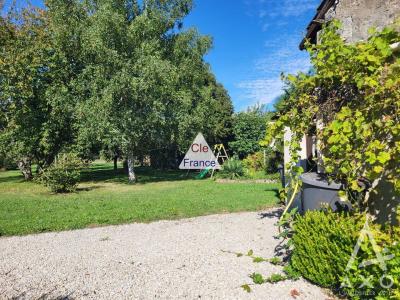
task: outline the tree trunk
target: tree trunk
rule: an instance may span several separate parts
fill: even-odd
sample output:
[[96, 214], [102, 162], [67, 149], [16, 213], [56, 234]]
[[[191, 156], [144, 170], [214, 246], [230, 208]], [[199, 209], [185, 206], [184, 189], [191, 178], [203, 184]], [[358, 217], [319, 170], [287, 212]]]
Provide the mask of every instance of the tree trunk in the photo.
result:
[[136, 181], [136, 177], [134, 167], [134, 157], [131, 155], [129, 155], [127, 159], [128, 170], [128, 174], [129, 182], [131, 183], [135, 183]]
[[113, 160], [114, 166], [114, 171], [117, 171], [118, 169], [118, 156], [114, 156]]
[[19, 161], [18, 162], [18, 167], [22, 173], [26, 181], [27, 180], [31, 180], [33, 177], [31, 167], [31, 160], [28, 158], [24, 158]]

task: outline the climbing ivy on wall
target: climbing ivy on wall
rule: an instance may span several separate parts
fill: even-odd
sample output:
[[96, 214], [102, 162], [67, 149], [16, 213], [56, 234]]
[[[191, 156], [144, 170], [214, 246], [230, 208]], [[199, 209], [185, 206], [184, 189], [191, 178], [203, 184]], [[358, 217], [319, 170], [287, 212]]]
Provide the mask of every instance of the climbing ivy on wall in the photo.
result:
[[[320, 41], [318, 45], [307, 44], [307, 50], [311, 56], [312, 68], [308, 74], [301, 73], [284, 77], [290, 92], [277, 121], [269, 125], [264, 143], [268, 144], [274, 137], [282, 135], [285, 127], [290, 127], [293, 133], [293, 139], [290, 145], [292, 160], [289, 167], [295, 179], [303, 170], [295, 165], [299, 158], [298, 152], [303, 134], [313, 131], [321, 142], [321, 150], [324, 156], [324, 168], [333, 180], [343, 182], [349, 191], [363, 192], [367, 190], [371, 191], [382, 178], [392, 182], [396, 190], [400, 192], [400, 53], [395, 51], [391, 45], [400, 41], [400, 21], [380, 31], [371, 28], [368, 41], [361, 41], [355, 44], [346, 44], [338, 33], [341, 25], [336, 19], [325, 26], [320, 36]], [[315, 127], [317, 121], [322, 122], [322, 129]], [[368, 199], [368, 191], [363, 198]]]

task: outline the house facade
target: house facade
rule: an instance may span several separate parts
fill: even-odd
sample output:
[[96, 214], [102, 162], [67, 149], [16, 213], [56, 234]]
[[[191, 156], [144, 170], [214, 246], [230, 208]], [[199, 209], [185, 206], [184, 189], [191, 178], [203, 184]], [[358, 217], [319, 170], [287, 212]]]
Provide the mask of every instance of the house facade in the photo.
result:
[[[305, 43], [308, 39], [311, 43], [317, 44], [323, 24], [333, 19], [341, 20], [342, 26], [340, 34], [347, 43], [354, 43], [368, 38], [368, 32], [371, 27], [382, 29], [386, 26], [391, 24], [400, 17], [400, 0], [323, 0], [319, 6], [315, 15], [307, 27], [305, 36], [299, 46], [302, 51], [305, 47]], [[375, 183], [374, 190], [369, 196], [370, 212], [380, 222], [384, 222], [389, 221], [393, 224], [397, 222], [396, 217], [396, 211], [400, 204], [400, 196], [394, 192], [394, 186], [384, 178]], [[299, 154], [300, 158], [299, 165], [306, 169], [306, 161], [312, 157], [317, 161], [317, 166], [316, 175], [324, 173], [322, 157], [318, 149], [318, 141], [313, 137], [304, 136]], [[307, 186], [307, 177], [311, 178], [315, 181], [323, 182], [323, 179], [317, 177], [311, 174], [305, 174], [302, 179], [304, 186], [313, 189], [307, 195], [312, 198], [316, 195], [323, 198], [324, 193], [319, 192], [330, 189], [328, 185], [317, 188], [318, 184]], [[294, 206], [305, 208], [304, 202], [321, 201], [325, 203], [330, 204], [337, 202], [337, 197], [332, 198], [332, 194], [325, 193], [329, 199], [305, 199], [304, 188], [301, 197]], [[291, 137], [290, 129], [287, 128], [284, 135], [285, 145], [289, 145]], [[290, 155], [287, 147], [285, 147], [285, 162], [290, 162]], [[395, 43], [392, 48], [400, 51], [400, 40], [399, 43]], [[324, 125], [317, 120], [316, 127], [321, 129]]]
[[388, 25], [392, 24], [396, 19], [400, 17], [400, 0], [323, 0], [317, 10], [317, 12], [307, 27], [306, 35], [300, 44], [300, 49], [303, 50], [305, 41], [309, 40], [313, 43], [318, 43], [318, 34], [321, 29], [323, 24], [328, 21], [334, 19], [341, 21], [342, 25], [341, 36], [349, 43], [354, 43], [361, 40], [366, 40], [368, 37], [368, 31], [371, 27], [375, 27], [381, 29]]

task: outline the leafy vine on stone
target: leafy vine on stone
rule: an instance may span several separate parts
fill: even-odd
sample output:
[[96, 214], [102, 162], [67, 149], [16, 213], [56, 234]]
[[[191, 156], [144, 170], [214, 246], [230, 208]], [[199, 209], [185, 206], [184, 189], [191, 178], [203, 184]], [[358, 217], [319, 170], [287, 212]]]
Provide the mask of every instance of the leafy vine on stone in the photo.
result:
[[[267, 135], [262, 143], [267, 145], [275, 138], [282, 135], [285, 127], [289, 127], [294, 135], [290, 144], [291, 162], [286, 166], [290, 177], [290, 186], [294, 185], [303, 171], [301, 167], [296, 166], [301, 139], [305, 133], [314, 133], [320, 141], [325, 170], [331, 179], [343, 183], [347, 192], [342, 196], [363, 195], [358, 203], [360, 208], [366, 207], [369, 195], [380, 180], [384, 179], [392, 183], [396, 191], [400, 191], [400, 170], [398, 166], [400, 154], [400, 54], [393, 49], [392, 45], [400, 41], [400, 20], [380, 31], [372, 28], [369, 32], [370, 36], [367, 41], [361, 41], [355, 44], [347, 44], [338, 33], [342, 24], [335, 20], [324, 26], [317, 45], [309, 43], [305, 46], [311, 57], [312, 69], [307, 73], [284, 76], [288, 93], [286, 100], [280, 108], [277, 121], [268, 125]], [[320, 129], [315, 129], [317, 119], [325, 125]]]

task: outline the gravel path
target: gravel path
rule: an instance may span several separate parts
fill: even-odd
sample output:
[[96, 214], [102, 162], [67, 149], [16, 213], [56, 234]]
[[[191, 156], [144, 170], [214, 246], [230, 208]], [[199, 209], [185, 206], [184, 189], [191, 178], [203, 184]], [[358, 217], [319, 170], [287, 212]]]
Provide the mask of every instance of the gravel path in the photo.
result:
[[252, 293], [246, 293], [240, 286], [251, 281], [248, 275], [256, 271], [266, 276], [271, 273], [280, 272], [282, 268], [266, 263], [254, 264], [249, 257], [241, 257], [222, 251], [246, 252], [253, 248], [255, 256], [274, 257], [274, 248], [279, 242], [272, 237], [275, 233], [276, 211], [272, 210], [264, 213], [257, 212], [216, 215], [173, 221], [161, 221], [148, 224], [132, 224], [16, 237], [0, 238], [0, 299], [18, 298], [23, 299], [149, 299], [157, 298], [168, 299], [294, 299], [290, 293], [295, 288], [300, 294], [296, 299], [329, 299], [321, 289], [302, 280], [252, 286]]

